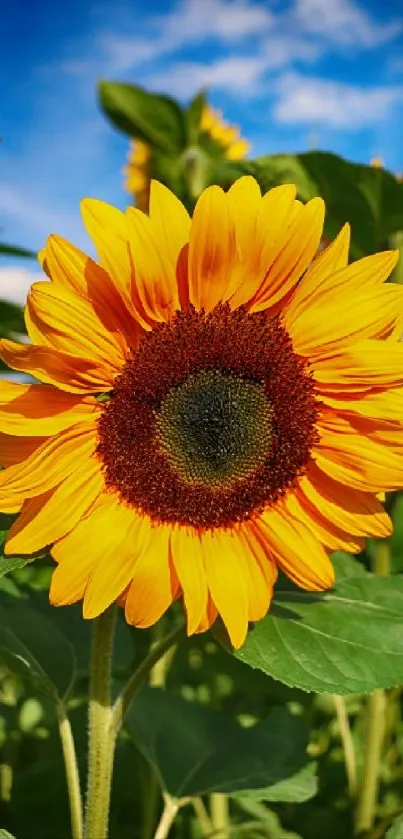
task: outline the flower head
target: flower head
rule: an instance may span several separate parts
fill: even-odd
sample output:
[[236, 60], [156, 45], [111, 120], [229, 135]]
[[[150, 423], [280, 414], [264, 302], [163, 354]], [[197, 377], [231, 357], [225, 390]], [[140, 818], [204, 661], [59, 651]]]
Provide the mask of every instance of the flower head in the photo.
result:
[[301, 588], [324, 591], [335, 580], [328, 552], [338, 549], [360, 551], [364, 536], [388, 536], [392, 525], [376, 494], [403, 486], [402, 429], [403, 344], [398, 342], [403, 300], [402, 287], [383, 283], [397, 262], [394, 251], [373, 255], [348, 265], [349, 229], [345, 226], [332, 244], [318, 254], [325, 206], [319, 197], [302, 206], [290, 185], [275, 187], [262, 198], [256, 181], [246, 176], [226, 193], [213, 185], [200, 196], [192, 220], [178, 199], [159, 183], [151, 182], [150, 217], [131, 207], [125, 214], [99, 201], [85, 200], [82, 216], [100, 257], [96, 263], [59, 236], [50, 236], [42, 261], [51, 281], [34, 283], [28, 295], [25, 318], [32, 345], [1, 341], [0, 355], [10, 367], [33, 375], [44, 384], [1, 383], [0, 433], [0, 510], [20, 513], [8, 535], [6, 553], [32, 554], [49, 544], [56, 564], [49, 597], [56, 606], [83, 600], [84, 617], [94, 618], [116, 600], [125, 608], [127, 622], [143, 628], [154, 624], [176, 598], [183, 598], [189, 633], [205, 631], [220, 614], [235, 647], [243, 644], [249, 621], [258, 621], [267, 612], [279, 567]]
[[[136, 207], [144, 212], [148, 212], [150, 187], [150, 166], [152, 153], [149, 145], [142, 140], [135, 139], [131, 141], [128, 154], [128, 162], [124, 170], [126, 176], [125, 185], [126, 191], [134, 196]], [[236, 160], [243, 159], [249, 151], [249, 143], [240, 136], [239, 129], [235, 126], [228, 125], [224, 120], [221, 113], [207, 104], [202, 111], [200, 126], [201, 132], [216, 143], [221, 149], [227, 159]]]

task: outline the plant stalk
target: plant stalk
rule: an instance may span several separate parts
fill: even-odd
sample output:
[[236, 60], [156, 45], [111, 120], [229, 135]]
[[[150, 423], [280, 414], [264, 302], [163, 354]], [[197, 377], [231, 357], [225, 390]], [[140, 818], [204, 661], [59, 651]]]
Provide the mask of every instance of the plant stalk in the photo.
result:
[[[375, 817], [379, 784], [379, 777], [385, 731], [386, 694], [383, 689], [378, 689], [369, 696], [367, 702], [367, 720], [364, 750], [364, 764], [357, 804], [356, 817], [356, 835], [365, 834], [373, 828]], [[380, 575], [388, 575], [390, 571], [390, 546], [387, 540], [377, 542], [372, 567], [373, 572]]]
[[355, 750], [344, 697], [334, 694], [333, 698], [339, 729], [340, 737], [343, 747], [345, 766], [348, 785], [349, 796], [354, 799], [357, 793], [357, 776]]
[[111, 677], [112, 648], [117, 614], [116, 606], [111, 606], [98, 618], [93, 623], [93, 634], [90, 676], [88, 775], [84, 839], [108, 839], [109, 810], [112, 780], [113, 764], [116, 735], [112, 726]]
[[68, 717], [64, 703], [61, 700], [57, 705], [57, 715], [59, 731], [65, 767], [68, 794], [70, 810], [71, 828], [72, 839], [83, 839], [83, 810], [80, 785], [80, 780], [76, 753], [72, 730], [70, 721]]
[[167, 795], [164, 795], [164, 808], [153, 839], [165, 839], [168, 837], [169, 833], [180, 807], [180, 801], [174, 799]]

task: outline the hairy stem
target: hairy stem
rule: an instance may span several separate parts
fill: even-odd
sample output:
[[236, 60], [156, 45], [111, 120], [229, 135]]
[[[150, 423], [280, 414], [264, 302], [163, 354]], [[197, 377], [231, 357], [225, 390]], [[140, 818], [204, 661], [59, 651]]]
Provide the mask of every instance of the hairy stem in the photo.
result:
[[57, 705], [57, 715], [59, 731], [65, 767], [68, 794], [70, 810], [71, 828], [72, 839], [83, 839], [83, 810], [80, 786], [80, 780], [76, 753], [73, 735], [70, 721], [67, 715], [64, 703], [60, 701]]
[[107, 839], [115, 741], [116, 737], [112, 724], [111, 685], [111, 672], [112, 650], [116, 618], [116, 607], [112, 606], [93, 622], [93, 637], [91, 659], [89, 711], [89, 733], [88, 778], [86, 804], [85, 839]]

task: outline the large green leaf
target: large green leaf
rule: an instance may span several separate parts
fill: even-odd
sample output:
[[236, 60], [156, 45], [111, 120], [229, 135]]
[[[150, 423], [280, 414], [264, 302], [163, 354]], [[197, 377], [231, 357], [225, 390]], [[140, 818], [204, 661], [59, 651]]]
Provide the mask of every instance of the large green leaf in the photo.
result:
[[27, 556], [21, 557], [11, 557], [0, 555], [0, 579], [7, 574], [20, 569], [24, 567], [35, 559], [35, 558]]
[[267, 787], [248, 790], [241, 793], [232, 793], [235, 798], [240, 797], [245, 800], [298, 803], [308, 800], [316, 795], [318, 788], [317, 768], [316, 763], [312, 762], [306, 765], [291, 777]]
[[282, 784], [286, 800], [292, 800], [292, 784], [286, 789], [287, 783], [307, 765], [305, 731], [300, 720], [281, 707], [274, 709], [264, 721], [253, 727], [243, 728], [225, 715], [157, 689], [145, 687], [134, 702], [126, 722], [144, 756], [156, 769], [162, 786], [170, 795], [180, 798], [214, 792], [229, 793], [248, 790], [265, 790], [265, 797], [269, 800], [271, 787], [275, 800], [280, 800]]
[[290, 686], [310, 691], [346, 694], [351, 692], [366, 693], [378, 688], [389, 688], [403, 683], [403, 577], [398, 574], [388, 579], [368, 573], [355, 577], [345, 575], [331, 592], [325, 594], [309, 593], [293, 588], [278, 590], [268, 616], [252, 628], [244, 646], [233, 654], [245, 663], [261, 670]]
[[180, 152], [186, 145], [186, 123], [184, 113], [176, 101], [170, 97], [150, 93], [140, 87], [128, 84], [101, 81], [99, 85], [99, 97], [101, 106], [106, 114], [115, 126], [132, 137], [139, 138], [156, 147], [169, 152]]
[[62, 633], [51, 619], [24, 605], [1, 606], [0, 607], [0, 658], [11, 670], [32, 681], [54, 699], [65, 696], [71, 687], [75, 674], [75, 659], [74, 650], [67, 637]]
[[384, 248], [392, 235], [403, 229], [403, 183], [398, 181], [392, 174], [383, 169], [353, 163], [334, 154], [322, 152], [308, 152], [300, 155], [281, 154], [262, 157], [251, 161], [221, 162], [214, 173], [216, 181], [226, 187], [243, 174], [252, 174], [257, 178], [263, 191], [282, 183], [295, 183], [300, 197], [304, 202], [316, 196], [322, 196], [326, 203], [325, 234], [332, 239], [345, 222], [350, 222], [352, 230], [351, 255], [355, 259]]

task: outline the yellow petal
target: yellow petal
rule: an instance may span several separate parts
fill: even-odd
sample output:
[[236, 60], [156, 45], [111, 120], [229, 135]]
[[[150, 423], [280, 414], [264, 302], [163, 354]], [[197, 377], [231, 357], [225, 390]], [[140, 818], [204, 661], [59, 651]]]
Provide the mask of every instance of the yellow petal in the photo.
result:
[[132, 289], [132, 296], [138, 319], [144, 321], [144, 314], [151, 322], [155, 321], [159, 322], [167, 321], [179, 307], [178, 291], [175, 272], [170, 261], [165, 258], [165, 252], [157, 236], [150, 218], [141, 211], [135, 208], [129, 208], [127, 212], [127, 223], [129, 246], [134, 272], [134, 279]]
[[189, 272], [189, 295], [190, 301], [198, 311], [204, 308], [208, 313], [222, 300], [226, 289], [230, 282], [236, 255], [236, 247], [234, 227], [226, 198], [221, 188], [213, 186], [205, 190], [199, 198], [194, 212], [189, 242], [188, 268]]
[[389, 516], [377, 499], [375, 495], [355, 489], [345, 484], [341, 484], [321, 472], [316, 465], [312, 464], [307, 474], [301, 478], [299, 486], [300, 490], [323, 517], [334, 523], [338, 527], [348, 533], [364, 536], [387, 537], [391, 532], [391, 522]]
[[127, 227], [125, 215], [113, 206], [97, 199], [84, 199], [81, 204], [82, 217], [88, 233], [95, 245], [100, 261], [112, 279], [122, 298], [125, 302], [129, 312], [134, 313], [131, 296], [132, 286], [132, 272], [127, 239]]
[[19, 463], [27, 458], [41, 445], [45, 442], [46, 437], [17, 437], [0, 432], [0, 466], [7, 467]]
[[74, 355], [70, 355], [48, 347], [28, 345], [22, 345], [4, 338], [0, 343], [0, 357], [12, 369], [26, 373], [48, 384], [54, 385], [70, 393], [84, 394], [93, 392], [97, 393], [113, 389], [114, 376], [112, 367], [108, 370], [101, 370], [98, 365]]
[[6, 554], [32, 554], [59, 539], [74, 528], [92, 505], [102, 490], [104, 483], [100, 465], [93, 459], [90, 463], [80, 464], [77, 470], [56, 488], [34, 498], [25, 501], [20, 515], [9, 531], [6, 543]]
[[331, 355], [329, 357], [321, 356], [313, 361], [311, 365], [315, 381], [334, 389], [336, 387], [346, 391], [351, 385], [356, 392], [360, 389], [365, 390], [375, 387], [395, 387], [403, 385], [403, 344], [386, 341], [368, 339]]
[[87, 420], [91, 421], [96, 420], [100, 413], [100, 406], [92, 396], [83, 397], [70, 394], [48, 385], [22, 384], [0, 380], [0, 431], [10, 435], [27, 436], [51, 436], [79, 422]]
[[130, 315], [120, 291], [116, 287], [105, 269], [61, 236], [51, 235], [48, 240], [45, 253], [46, 262], [51, 278], [55, 284], [74, 292], [89, 301], [98, 317], [109, 331], [116, 332], [123, 332], [130, 344], [135, 346], [138, 339], [138, 322]]
[[92, 426], [88, 423], [82, 423], [66, 430], [54, 437], [46, 440], [32, 455], [22, 462], [0, 472], [0, 510], [3, 502], [9, 498], [22, 503], [27, 498], [31, 498], [43, 493], [57, 485], [77, 469], [77, 463], [87, 463], [94, 454], [97, 443], [96, 426]]
[[152, 527], [144, 518], [143, 523], [141, 545], [141, 551], [134, 566], [133, 577], [126, 599], [125, 613], [127, 622], [132, 625], [143, 628], [148, 627], [156, 623], [168, 608], [176, 595], [176, 587], [171, 567], [169, 555], [169, 539], [171, 531], [171, 527], [167, 525], [159, 525]]
[[249, 602], [249, 590], [247, 562], [245, 558], [245, 548], [235, 533], [219, 531], [208, 531], [202, 534], [201, 538], [208, 584], [212, 599], [227, 629], [231, 642], [236, 649], [242, 646], [246, 637], [248, 626]]
[[172, 529], [170, 545], [172, 559], [183, 593], [184, 602], [187, 615], [187, 629], [188, 635], [193, 634], [201, 622], [206, 611], [208, 594], [202, 547], [199, 535], [196, 531], [185, 527], [177, 527]]
[[310, 300], [322, 295], [329, 289], [333, 290], [334, 286], [350, 280], [356, 281], [356, 275], [354, 268], [355, 263], [345, 271], [341, 270], [347, 268], [350, 239], [350, 226], [346, 224], [331, 244], [318, 254], [306, 272], [301, 282], [297, 287], [293, 296], [291, 305], [295, 307], [309, 304]]
[[81, 297], [60, 286], [46, 282], [39, 282], [32, 285], [27, 299], [26, 316], [27, 328], [32, 342], [72, 355], [80, 356], [97, 367], [105, 377], [118, 374], [123, 366], [128, 349], [122, 335], [117, 335], [107, 330], [95, 313], [90, 303]]
[[277, 503], [276, 507], [268, 510], [261, 515], [259, 525], [268, 550], [272, 555], [279, 567], [295, 583], [303, 589], [318, 591], [324, 590], [332, 586], [334, 582], [334, 569], [326, 553], [311, 529], [293, 516], [287, 509], [287, 497], [282, 501]]
[[[294, 287], [312, 260], [317, 250], [322, 235], [325, 207], [323, 200], [319, 198], [314, 198], [305, 205], [301, 207], [294, 220], [286, 231], [284, 238], [277, 243], [275, 258], [268, 245], [266, 274], [260, 287], [257, 291], [250, 303], [250, 311], [255, 312], [267, 309], [275, 305], [287, 295]], [[264, 248], [261, 256], [265, 256]]]
[[292, 303], [284, 309], [283, 314], [285, 325], [292, 338], [294, 351], [309, 357], [323, 353], [327, 354], [364, 339], [384, 337], [387, 332], [392, 330], [403, 308], [403, 289], [398, 285], [388, 284], [384, 286], [374, 285], [362, 290], [358, 289], [350, 290], [347, 298], [336, 290], [332, 296], [331, 292], [300, 312], [298, 308], [293, 309]]
[[358, 431], [344, 418], [335, 416], [321, 418], [317, 424], [321, 439], [313, 454], [315, 460], [320, 469], [336, 481], [366, 492], [375, 492], [400, 489], [403, 484], [403, 455], [396, 453], [392, 447], [385, 444], [376, 442]]
[[256, 193], [253, 189], [250, 219], [247, 229], [248, 237], [238, 230], [243, 221], [244, 213], [238, 204], [236, 212], [234, 206], [236, 197], [241, 202], [243, 198], [242, 191], [235, 193], [231, 200], [231, 211], [236, 223], [236, 238], [242, 242], [241, 258], [235, 262], [231, 282], [226, 294], [230, 300], [231, 307], [236, 308], [254, 299], [267, 273], [289, 237], [289, 229], [292, 222], [292, 213], [295, 202], [296, 186], [289, 184], [285, 184], [270, 190], [260, 201], [258, 207]]

